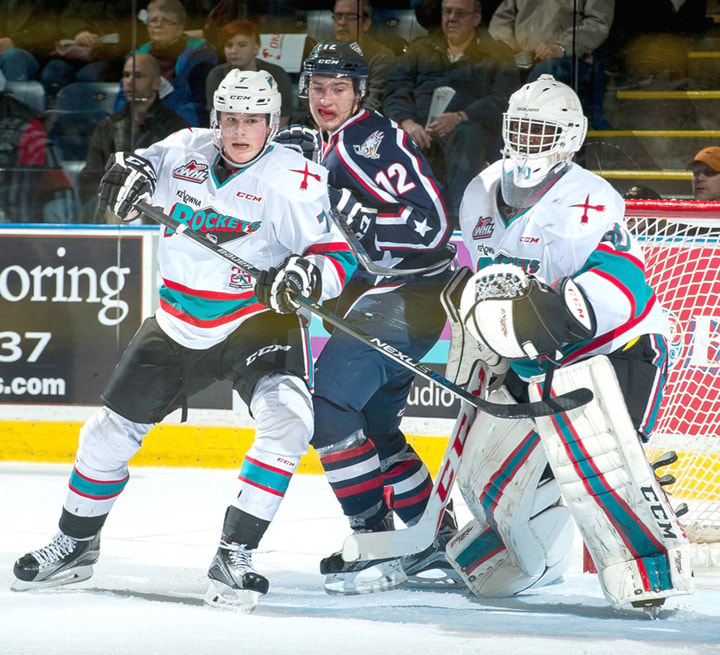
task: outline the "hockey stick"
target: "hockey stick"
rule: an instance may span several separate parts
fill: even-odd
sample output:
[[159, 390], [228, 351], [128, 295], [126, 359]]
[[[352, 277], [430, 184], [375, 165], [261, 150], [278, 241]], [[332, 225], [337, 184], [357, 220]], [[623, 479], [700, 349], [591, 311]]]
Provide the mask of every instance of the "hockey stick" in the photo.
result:
[[[589, 389], [582, 388], [553, 398], [549, 401], [544, 400], [514, 405], [507, 405], [492, 403], [473, 395], [423, 364], [415, 360], [384, 341], [367, 333], [303, 295], [296, 295], [295, 300], [319, 318], [376, 350], [411, 371], [443, 387], [458, 397], [469, 402], [480, 410], [499, 418], [535, 418], [573, 410], [591, 401], [593, 396]], [[158, 209], [142, 201], [135, 203], [135, 208], [153, 220], [169, 228], [199, 245], [240, 269], [247, 274], [256, 278], [261, 271], [236, 255]]]
[[330, 218], [342, 233], [353, 252], [360, 263], [367, 272], [377, 276], [405, 276], [426, 273], [432, 270], [441, 270], [443, 266], [448, 267], [452, 262], [452, 258], [426, 268], [406, 269], [399, 269], [384, 267], [374, 262], [361, 242], [349, 225], [343, 218], [342, 213], [334, 207], [330, 211]]
[[[463, 402], [457, 418], [425, 509], [419, 520], [413, 525], [404, 529], [376, 532], [351, 534], [344, 541], [342, 553], [343, 559], [348, 562], [402, 557], [422, 551], [432, 543], [437, 535], [445, 507], [447, 506], [460, 462], [466, 440], [478, 410], [475, 406], [467, 402]], [[484, 394], [491, 375], [486, 364], [478, 360], [473, 369], [467, 389], [476, 396]]]

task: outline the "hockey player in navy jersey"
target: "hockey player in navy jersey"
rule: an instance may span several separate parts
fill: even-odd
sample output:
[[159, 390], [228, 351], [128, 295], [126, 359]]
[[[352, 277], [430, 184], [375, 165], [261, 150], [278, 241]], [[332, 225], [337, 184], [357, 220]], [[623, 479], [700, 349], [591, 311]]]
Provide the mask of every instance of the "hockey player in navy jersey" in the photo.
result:
[[281, 98], [274, 79], [265, 72], [232, 70], [215, 93], [210, 129], [185, 129], [139, 152], [113, 154], [100, 186], [100, 199], [125, 221], [134, 218], [136, 201], [145, 198], [188, 227], [204, 233], [262, 272], [257, 281], [192, 241], [164, 228], [158, 250], [161, 279], [157, 314], [144, 322], [123, 355], [102, 395], [103, 406], [81, 429], [80, 442], [56, 536], [49, 545], [24, 555], [16, 563], [14, 588], [22, 590], [67, 584], [89, 578], [99, 554], [100, 533], [113, 504], [128, 482], [128, 464], [152, 426], [178, 408], [187, 408], [187, 397], [218, 380], [229, 380], [255, 418], [255, 437], [240, 469], [240, 493], [227, 509], [218, 549], [207, 573], [211, 581], [206, 602], [250, 609], [268, 589], [268, 580], [253, 568], [252, 556], [278, 508], [301, 456], [306, 452], [313, 432], [311, 357], [306, 319], [297, 313], [297, 292], [319, 301], [337, 296], [357, 263], [337, 227], [328, 221], [327, 170], [291, 151], [270, 142], [279, 125]]
[[512, 94], [503, 120], [504, 158], [484, 170], [467, 186], [460, 208], [460, 226], [476, 272], [466, 284], [459, 303], [459, 315], [479, 345], [481, 358], [496, 366], [505, 358], [511, 369], [489, 399], [510, 404], [540, 397], [551, 376], [553, 394], [583, 387], [591, 389], [596, 398], [582, 408], [550, 417], [507, 421], [480, 414], [468, 435], [457, 480], [474, 518], [447, 547], [448, 557], [471, 590], [480, 597], [508, 596], [558, 579], [569, 565], [575, 523], [594, 561], [605, 596], [616, 607], [630, 603], [653, 614], [669, 595], [693, 593], [692, 566], [688, 541], [640, 445], [649, 438], [656, 419], [667, 372], [668, 320], [646, 278], [643, 251], [625, 225], [623, 199], [606, 181], [571, 161], [586, 137], [587, 121], [575, 91], [546, 74]]
[[[316, 45], [303, 64], [298, 93], [306, 98], [320, 134], [298, 126], [287, 127], [279, 137], [284, 144], [304, 144], [310, 156], [316, 143], [320, 162], [328, 171], [331, 199], [371, 261], [390, 270], [381, 276], [359, 267], [340, 297], [336, 311], [356, 325], [419, 361], [438, 339], [446, 321], [439, 294], [449, 277], [454, 251], [448, 244], [452, 229], [448, 220], [448, 196], [414, 142], [396, 123], [361, 105], [367, 90], [368, 67], [357, 42], [323, 42]], [[399, 428], [414, 375], [371, 348], [337, 331], [332, 334], [315, 364], [315, 427], [313, 441], [332, 488], [355, 532], [393, 529], [393, 512], [407, 525], [419, 519], [433, 484], [427, 469]], [[442, 559], [444, 541], [411, 562], [398, 561], [345, 563], [338, 552], [320, 562], [328, 593], [349, 594], [379, 591], [402, 586], [420, 567], [419, 560]], [[453, 533], [454, 522], [448, 514], [444, 538]]]

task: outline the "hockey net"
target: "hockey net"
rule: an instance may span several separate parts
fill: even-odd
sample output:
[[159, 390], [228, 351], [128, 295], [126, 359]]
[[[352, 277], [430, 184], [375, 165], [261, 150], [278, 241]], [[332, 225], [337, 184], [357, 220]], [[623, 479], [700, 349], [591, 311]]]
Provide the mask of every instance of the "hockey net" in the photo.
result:
[[646, 448], [647, 458], [652, 461], [665, 452], [673, 449], [679, 456], [677, 462], [658, 471], [658, 475], [671, 474], [677, 479], [674, 484], [664, 487], [675, 507], [685, 502], [690, 510], [679, 519], [693, 544], [695, 569], [720, 569], [720, 203], [673, 200], [669, 201], [627, 201], [626, 215], [630, 229], [641, 241], [645, 253], [647, 275], [670, 319], [671, 339], [669, 344], [670, 370], [655, 432]]

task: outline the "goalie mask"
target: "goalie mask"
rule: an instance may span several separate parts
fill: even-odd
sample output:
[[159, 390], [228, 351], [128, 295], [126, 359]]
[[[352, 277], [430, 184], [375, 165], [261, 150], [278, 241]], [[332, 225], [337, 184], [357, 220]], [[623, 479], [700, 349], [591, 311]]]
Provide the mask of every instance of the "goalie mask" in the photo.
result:
[[576, 93], [567, 85], [557, 81], [550, 75], [541, 75], [536, 81], [526, 84], [510, 97], [508, 109], [503, 116], [503, 138], [504, 142], [502, 183], [503, 197], [511, 206], [518, 208], [526, 204], [536, 188], [540, 187], [549, 175], [557, 173], [556, 167], [568, 163], [583, 144], [587, 133], [587, 119], [583, 114], [581, 102]]
[[357, 42], [327, 42], [319, 42], [304, 61], [298, 84], [298, 95], [302, 98], [308, 98], [308, 87], [312, 75], [339, 78], [347, 77], [352, 79], [354, 89], [360, 100], [367, 95], [369, 68], [361, 48]]
[[[269, 143], [279, 128], [281, 109], [281, 95], [278, 89], [277, 84], [272, 75], [264, 71], [242, 71], [238, 69], [232, 69], [221, 82], [214, 94], [211, 116], [211, 127], [213, 134], [213, 142], [225, 160], [232, 165], [238, 167], [238, 163], [231, 160], [224, 154], [220, 126], [220, 112], [244, 114], [267, 114], [269, 131], [265, 144]], [[243, 166], [250, 162], [244, 162]]]

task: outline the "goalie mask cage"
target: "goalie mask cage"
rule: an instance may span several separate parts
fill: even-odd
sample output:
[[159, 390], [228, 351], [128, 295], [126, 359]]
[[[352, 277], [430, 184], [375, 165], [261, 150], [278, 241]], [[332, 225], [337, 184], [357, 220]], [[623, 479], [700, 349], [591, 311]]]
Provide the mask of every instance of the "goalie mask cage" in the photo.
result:
[[693, 545], [693, 560], [696, 569], [708, 568], [720, 571], [720, 203], [678, 200], [662, 201], [626, 201], [626, 216], [629, 228], [639, 239], [645, 252], [647, 276], [670, 320], [671, 334], [669, 345], [670, 368], [656, 428], [644, 450], [651, 462], [664, 452], [674, 449], [679, 457], [678, 461], [659, 470], [659, 476], [670, 472], [676, 479], [676, 483], [664, 487], [675, 507], [684, 501], [690, 510], [679, 519]]

